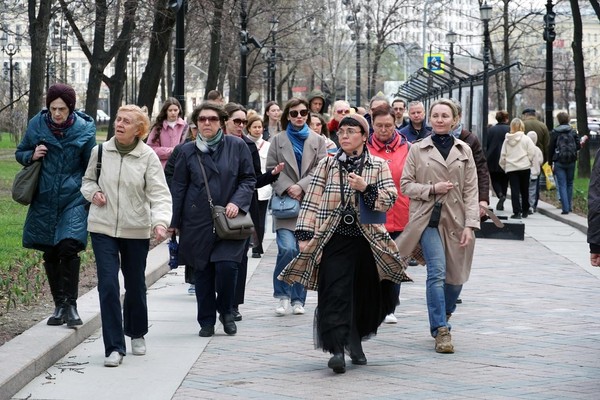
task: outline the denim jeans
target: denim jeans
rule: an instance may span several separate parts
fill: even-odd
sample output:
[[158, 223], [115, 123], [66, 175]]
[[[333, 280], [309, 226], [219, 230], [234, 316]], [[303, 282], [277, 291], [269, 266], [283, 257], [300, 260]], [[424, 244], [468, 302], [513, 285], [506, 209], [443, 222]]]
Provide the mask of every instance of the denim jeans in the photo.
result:
[[273, 297], [281, 299], [290, 299], [292, 304], [300, 303], [304, 306], [307, 294], [303, 285], [296, 283], [290, 285], [277, 279], [279, 275], [288, 263], [292, 261], [295, 256], [299, 254], [298, 243], [292, 231], [287, 229], [278, 229], [276, 232], [276, 240], [278, 248], [278, 253], [275, 267], [273, 275], [273, 284], [274, 292]]
[[572, 212], [572, 205], [573, 187], [575, 168], [575, 162], [571, 163], [566, 163], [554, 162], [554, 173], [556, 180], [557, 190], [559, 194], [563, 212]]
[[446, 319], [446, 314], [452, 314], [456, 308], [456, 302], [462, 289], [462, 285], [452, 285], [445, 283], [446, 271], [446, 263], [445, 250], [442, 243], [441, 237], [437, 228], [426, 227], [423, 232], [420, 241], [426, 263], [427, 272], [426, 285], [426, 295], [430, 327], [430, 332], [433, 337], [437, 336], [437, 328], [446, 326], [450, 329], [452, 328]]
[[[148, 316], [145, 279], [146, 260], [149, 248], [149, 239], [132, 239], [116, 238], [102, 234], [91, 233], [91, 239], [96, 261], [103, 338], [105, 349], [105, 356], [109, 356], [114, 350], [125, 356], [126, 352], [125, 335], [135, 338], [143, 337], [148, 331]], [[119, 268], [123, 274], [125, 291], [123, 306], [123, 311], [121, 312], [119, 277]]]

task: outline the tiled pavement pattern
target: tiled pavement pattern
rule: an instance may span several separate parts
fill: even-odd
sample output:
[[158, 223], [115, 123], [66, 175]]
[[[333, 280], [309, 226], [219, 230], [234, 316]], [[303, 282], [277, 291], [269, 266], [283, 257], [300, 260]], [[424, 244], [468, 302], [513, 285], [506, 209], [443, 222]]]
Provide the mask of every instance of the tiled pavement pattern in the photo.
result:
[[460, 295], [463, 301], [452, 318], [455, 354], [436, 354], [433, 340], [429, 335], [424, 291], [425, 268], [413, 267], [408, 271], [416, 282], [402, 285], [401, 304], [397, 309], [398, 325], [381, 325], [378, 335], [363, 344], [368, 360], [368, 366], [353, 366], [347, 359], [347, 373], [339, 375], [327, 368], [328, 355], [313, 348], [312, 333], [316, 293], [309, 292], [305, 315], [276, 317], [274, 313], [275, 301], [272, 297], [272, 273], [277, 246], [272, 241], [267, 252], [249, 278], [245, 304], [240, 308], [245, 320], [238, 323], [238, 335], [226, 336], [219, 325], [215, 336], [208, 339], [198, 338], [194, 298], [186, 295], [181, 271], [166, 276], [149, 289], [150, 331], [147, 337], [149, 355], [142, 357], [127, 356], [119, 369], [102, 368], [102, 348], [99, 332], [70, 353], [45, 375], [38, 377], [16, 395], [14, 399], [251, 399], [365, 399], [600, 399], [600, 269], [590, 267], [585, 235], [578, 230], [541, 214], [535, 214], [526, 220], [525, 241], [478, 239], [471, 278]]

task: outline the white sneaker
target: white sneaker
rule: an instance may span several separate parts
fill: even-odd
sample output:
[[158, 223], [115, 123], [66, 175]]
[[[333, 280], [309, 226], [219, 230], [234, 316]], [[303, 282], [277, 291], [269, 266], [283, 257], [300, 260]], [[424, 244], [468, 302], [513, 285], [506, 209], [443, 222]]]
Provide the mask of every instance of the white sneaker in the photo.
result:
[[117, 367], [122, 363], [123, 357], [119, 352], [115, 351], [113, 351], [109, 356], [105, 358], [104, 365], [106, 367]]
[[131, 342], [132, 351], [133, 355], [145, 355], [146, 353], [146, 349], [145, 340], [143, 337], [141, 338], [132, 339]]
[[386, 316], [384, 320], [384, 323], [389, 324], [396, 324], [398, 321], [394, 314], [392, 313]]
[[301, 303], [297, 303], [292, 306], [293, 314], [297, 315], [301, 315], [305, 313], [305, 310]]
[[278, 316], [284, 316], [289, 306], [289, 299], [280, 299], [279, 301], [279, 305], [276, 307], [275, 312]]

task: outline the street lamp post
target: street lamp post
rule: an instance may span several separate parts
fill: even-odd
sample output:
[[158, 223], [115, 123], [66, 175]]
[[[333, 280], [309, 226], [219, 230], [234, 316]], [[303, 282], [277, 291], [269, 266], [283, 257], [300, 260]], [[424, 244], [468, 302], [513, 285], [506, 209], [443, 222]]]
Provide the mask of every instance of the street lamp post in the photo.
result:
[[449, 57], [450, 55], [450, 65], [454, 67], [454, 44], [456, 43], [457, 39], [457, 35], [454, 31], [450, 30], [446, 35], [446, 39], [450, 46]]
[[546, 93], [545, 108], [545, 113], [546, 125], [549, 130], [553, 130], [553, 110], [554, 106], [553, 85], [553, 42], [556, 36], [555, 29], [555, 20], [556, 14], [553, 10], [553, 5], [551, 0], [548, 0], [546, 6], [547, 13], [544, 17], [544, 22], [545, 24], [543, 37], [546, 42], [546, 85], [545, 89]]
[[481, 19], [484, 25], [483, 62], [483, 73], [482, 108], [482, 126], [481, 130], [482, 134], [482, 145], [484, 149], [487, 147], [487, 130], [489, 109], [488, 96], [489, 77], [490, 51], [490, 43], [489, 22], [491, 18], [492, 7], [487, 4], [487, 2], [485, 2], [480, 8], [480, 13]]
[[185, 83], [185, 16], [187, 12], [187, 0], [171, 0], [169, 3], [169, 7], [177, 12], [176, 19], [176, 33], [174, 53], [175, 59], [175, 78], [173, 96], [180, 102], [184, 116], [187, 112], [186, 105], [186, 97], [184, 93]]
[[269, 101], [275, 101], [276, 95], [275, 79], [276, 73], [277, 50], [276, 49], [276, 36], [278, 28], [279, 21], [274, 15], [270, 21], [271, 25], [272, 39], [272, 45], [269, 57], [269, 76], [268, 74], [269, 82], [269, 87], [270, 91], [269, 96]]
[[12, 43], [8, 43], [8, 39], [5, 35], [2, 38], [2, 51], [8, 55], [9, 59], [9, 74], [10, 96], [10, 107], [12, 111], [14, 107], [13, 103], [14, 93], [13, 70], [14, 70], [13, 61], [13, 57], [20, 51], [19, 38], [16, 45]]
[[366, 31], [366, 38], [367, 44], [366, 42], [367, 60], [367, 98], [369, 102], [372, 96], [372, 90], [371, 79], [372, 81], [371, 72], [371, 57], [370, 59], [371, 54], [370, 39], [371, 21], [369, 16], [367, 14]]

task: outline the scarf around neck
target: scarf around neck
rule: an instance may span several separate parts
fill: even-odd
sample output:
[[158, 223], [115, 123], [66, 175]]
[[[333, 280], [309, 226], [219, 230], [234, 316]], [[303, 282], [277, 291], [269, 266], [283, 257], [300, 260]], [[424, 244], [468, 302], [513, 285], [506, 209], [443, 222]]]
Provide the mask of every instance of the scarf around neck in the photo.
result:
[[70, 113], [67, 119], [64, 123], [58, 124], [52, 120], [50, 112], [49, 111], [46, 115], [45, 121], [48, 127], [54, 136], [58, 139], [64, 137], [65, 131], [73, 125], [75, 121], [75, 113]]
[[298, 130], [289, 122], [286, 131], [289, 139], [292, 144], [294, 153], [298, 166], [298, 171], [301, 171], [302, 158], [304, 143], [306, 139], [309, 135], [309, 131], [308, 127], [306, 123]]
[[401, 136], [395, 131], [392, 137], [385, 143], [381, 141], [374, 135], [372, 135], [371, 140], [371, 144], [379, 151], [384, 149], [388, 152], [394, 151], [398, 143], [401, 139]]
[[455, 129], [451, 131], [452, 136], [459, 139], [461, 135], [463, 128], [463, 124], [461, 123], [459, 123]]
[[223, 136], [223, 132], [220, 128], [216, 135], [211, 139], [205, 139], [199, 132], [196, 138], [196, 146], [201, 152], [205, 153], [214, 152], [219, 144], [222, 140]]

